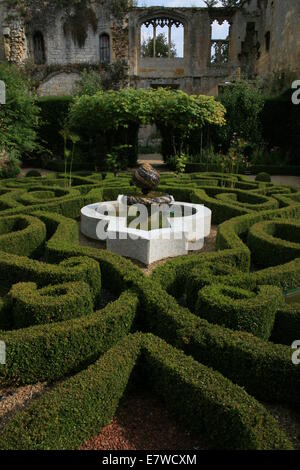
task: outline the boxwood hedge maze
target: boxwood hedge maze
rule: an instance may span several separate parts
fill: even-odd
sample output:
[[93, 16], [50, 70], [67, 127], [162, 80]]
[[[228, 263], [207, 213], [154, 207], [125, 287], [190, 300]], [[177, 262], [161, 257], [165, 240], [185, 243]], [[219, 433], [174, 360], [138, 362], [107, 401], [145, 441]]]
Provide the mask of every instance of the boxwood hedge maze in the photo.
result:
[[[214, 449], [292, 449], [292, 443], [265, 404], [286, 405], [295, 410], [299, 409], [300, 369], [292, 360], [292, 343], [300, 338], [300, 303], [286, 303], [284, 292], [300, 287], [300, 190], [264, 183], [255, 183], [242, 176], [207, 173], [180, 176], [164, 173], [159, 190], [172, 194], [177, 200], [204, 204], [213, 211], [213, 224], [218, 226], [216, 250], [173, 259], [161, 264], [148, 277], [135, 263], [104, 250], [82, 245], [79, 241], [78, 219], [82, 207], [91, 203], [116, 199], [118, 195], [135, 191], [130, 185], [130, 175], [125, 173], [116, 178], [110, 174], [103, 181], [100, 174], [75, 173], [71, 188], [66, 189], [63, 175], [2, 180], [0, 184], [0, 339], [5, 348], [5, 364], [0, 364], [1, 387], [47, 382], [51, 387], [15, 414], [1, 430], [0, 449], [78, 449], [113, 419], [122, 396], [142, 378], [146, 387], [154, 393], [187, 431], [208, 435]], [[104, 305], [101, 299], [105, 289], [113, 295], [113, 301]]]

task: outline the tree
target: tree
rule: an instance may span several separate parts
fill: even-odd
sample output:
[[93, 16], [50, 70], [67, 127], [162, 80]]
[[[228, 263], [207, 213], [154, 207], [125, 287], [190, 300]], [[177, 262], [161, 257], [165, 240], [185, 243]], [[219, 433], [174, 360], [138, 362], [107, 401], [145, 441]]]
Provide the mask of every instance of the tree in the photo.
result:
[[226, 109], [226, 124], [223, 128], [219, 129], [218, 134], [222, 145], [225, 149], [229, 147], [234, 135], [245, 140], [250, 144], [254, 146], [258, 145], [261, 140], [261, 122], [260, 117], [264, 104], [264, 98], [259, 88], [253, 84], [246, 81], [239, 81], [231, 85], [226, 86], [219, 99]]
[[36, 131], [39, 123], [39, 115], [40, 109], [37, 107], [35, 98], [30, 91], [30, 83], [24, 77], [24, 72], [15, 66], [4, 63], [0, 65], [0, 78], [6, 85], [6, 105], [0, 105], [0, 147], [5, 149], [9, 153], [13, 152], [15, 156], [20, 157], [25, 154], [30, 153], [40, 148], [37, 142], [37, 135]]
[[[156, 57], [169, 57], [169, 48], [168, 41], [166, 37], [163, 33], [159, 33], [156, 38]], [[154, 57], [154, 38], [149, 38], [146, 40], [144, 40], [141, 47], [142, 57]], [[174, 58], [177, 56], [176, 46], [174, 42], [171, 42], [170, 52], [170, 56]]]

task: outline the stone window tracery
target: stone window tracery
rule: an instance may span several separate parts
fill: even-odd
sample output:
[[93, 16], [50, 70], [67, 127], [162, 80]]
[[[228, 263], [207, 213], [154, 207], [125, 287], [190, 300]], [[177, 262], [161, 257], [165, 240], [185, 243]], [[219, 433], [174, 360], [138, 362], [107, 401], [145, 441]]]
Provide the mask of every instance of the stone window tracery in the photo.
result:
[[141, 57], [176, 58], [180, 58], [184, 57], [184, 25], [182, 21], [178, 19], [169, 17], [153, 17], [155, 18], [148, 19], [144, 21], [141, 27]]
[[210, 63], [213, 65], [223, 65], [228, 63], [229, 57], [229, 44], [230, 28], [230, 24], [227, 20], [223, 20], [219, 19], [221, 20], [216, 20], [212, 22], [211, 37], [211, 52]]

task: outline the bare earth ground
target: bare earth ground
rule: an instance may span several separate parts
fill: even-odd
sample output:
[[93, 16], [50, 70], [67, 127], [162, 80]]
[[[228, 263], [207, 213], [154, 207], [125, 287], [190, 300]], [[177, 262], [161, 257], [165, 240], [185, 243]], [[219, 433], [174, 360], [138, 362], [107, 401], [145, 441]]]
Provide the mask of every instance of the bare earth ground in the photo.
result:
[[16, 412], [23, 408], [32, 400], [47, 390], [47, 384], [43, 383], [39, 383], [35, 385], [26, 386], [22, 387], [18, 387], [0, 388], [0, 431], [10, 419], [14, 416]]
[[[272, 176], [272, 183], [277, 184], [283, 185], [287, 185], [293, 187], [300, 187], [300, 176]], [[255, 176], [252, 175], [247, 177], [251, 180], [255, 180]]]
[[173, 418], [168, 413], [158, 399], [153, 397], [146, 393], [139, 395], [131, 395], [121, 403], [117, 413], [111, 424], [105, 427], [99, 435], [90, 440], [86, 441], [81, 450], [190, 450], [204, 450], [208, 448], [203, 437], [192, 436], [187, 432], [183, 431]]

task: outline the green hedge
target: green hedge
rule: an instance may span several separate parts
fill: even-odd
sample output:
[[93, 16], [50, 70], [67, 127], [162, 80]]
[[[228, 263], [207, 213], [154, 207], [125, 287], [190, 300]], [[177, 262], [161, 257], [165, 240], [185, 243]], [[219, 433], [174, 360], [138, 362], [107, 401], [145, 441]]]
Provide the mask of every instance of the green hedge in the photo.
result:
[[214, 283], [205, 287], [199, 291], [196, 309], [196, 314], [212, 323], [221, 325], [234, 330], [246, 331], [266, 340], [270, 338], [273, 328], [275, 319], [275, 315], [279, 308], [283, 306], [284, 302], [284, 297], [282, 292], [279, 288], [272, 286], [262, 286], [255, 292], [237, 287]]
[[94, 364], [85, 370], [57, 385], [18, 414], [0, 434], [0, 449], [5, 450], [69, 450], [79, 448], [86, 440], [95, 436], [106, 425], [112, 420], [129, 381], [130, 376], [135, 365], [140, 351], [140, 339], [137, 335], [135, 338], [129, 337], [119, 343], [116, 347], [105, 354]]
[[33, 217], [20, 215], [15, 217], [0, 217], [0, 250], [9, 253], [17, 255], [30, 256], [40, 253], [46, 241], [46, 226], [39, 220]]
[[123, 339], [120, 343], [101, 357], [94, 365], [59, 384], [29, 405], [26, 409], [20, 412], [0, 434], [0, 448], [19, 450], [61, 450], [78, 448], [88, 439], [94, 437], [113, 417], [129, 382], [134, 368], [138, 362], [149, 384], [159, 395], [164, 397], [168, 409], [174, 412], [190, 431], [206, 431], [212, 443], [218, 444], [221, 448], [238, 449], [292, 449], [292, 445], [266, 410], [242, 389], [235, 385], [218, 373], [200, 364], [168, 345], [163, 341], [150, 335], [143, 336], [137, 334]]
[[190, 311], [182, 307], [157, 284], [153, 281], [145, 280], [139, 283], [139, 291], [144, 328], [167, 341], [176, 347], [182, 348], [186, 353], [191, 355], [198, 361], [217, 370], [234, 382], [245, 388], [247, 392], [259, 399], [272, 402], [286, 403], [299, 406], [300, 402], [297, 390], [300, 385], [300, 369], [292, 365], [290, 348], [265, 341], [248, 333], [233, 331], [218, 325], [214, 325], [190, 313]]
[[219, 449], [261, 449], [291, 449], [292, 447], [283, 432], [279, 430], [275, 419], [268, 414], [264, 407], [251, 397], [241, 388], [211, 369], [198, 363], [190, 357], [184, 355], [184, 353], [173, 348], [160, 339], [151, 335], [146, 335], [143, 342], [143, 360], [146, 368], [144, 372], [156, 393], [163, 398], [166, 408], [176, 415], [184, 426], [190, 431], [197, 433], [205, 432], [211, 442]]
[[262, 267], [267, 267], [286, 263], [300, 256], [300, 222], [292, 219], [283, 220], [265, 221], [253, 225], [249, 230], [247, 243], [251, 251], [253, 260], [256, 265]]
[[74, 282], [38, 289], [36, 283], [23, 283], [15, 284], [10, 291], [9, 297], [12, 307], [12, 316], [14, 328], [23, 328], [34, 325], [54, 323], [90, 314], [93, 312], [93, 299], [89, 285], [84, 282]]
[[61, 379], [65, 376], [82, 369], [94, 362], [97, 358], [120, 340], [131, 331], [136, 315], [138, 303], [137, 296], [131, 292], [124, 292], [118, 300], [103, 309], [89, 315], [80, 318], [53, 324], [41, 325], [13, 331], [0, 331], [0, 339], [6, 343], [7, 361], [6, 365], [0, 365], [0, 385], [13, 383], [24, 384], [35, 383], [39, 381], [53, 381]]
[[276, 343], [285, 344], [291, 346], [294, 341], [300, 338], [300, 304], [288, 304], [277, 311], [276, 318], [272, 334], [271, 341]]

